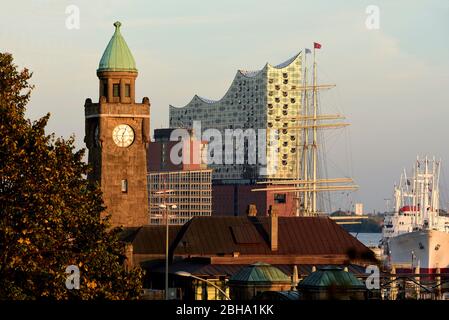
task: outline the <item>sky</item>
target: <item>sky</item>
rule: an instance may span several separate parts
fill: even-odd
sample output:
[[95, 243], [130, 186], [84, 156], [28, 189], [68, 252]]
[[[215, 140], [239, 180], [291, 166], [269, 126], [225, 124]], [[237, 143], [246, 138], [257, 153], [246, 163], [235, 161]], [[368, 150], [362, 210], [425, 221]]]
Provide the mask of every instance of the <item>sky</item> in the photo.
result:
[[[90, 1], [39, 0], [29, 1], [2, 1], [0, 15], [0, 51], [12, 53], [19, 68], [26, 67], [33, 71], [32, 83], [36, 86], [26, 115], [33, 120], [51, 112], [51, 117], [47, 131], [66, 138], [74, 133], [78, 148], [84, 147], [84, 102], [87, 97], [98, 101], [98, 82], [96, 71], [101, 56], [114, 30], [112, 23], [118, 20], [122, 22], [122, 33], [135, 58], [139, 74], [136, 85], [136, 101], [147, 95], [151, 102], [151, 129], [168, 126], [168, 105], [184, 106], [195, 94], [213, 99], [220, 99], [228, 89], [237, 69], [258, 70], [267, 62], [278, 65], [315, 41], [323, 45], [317, 56], [319, 80], [324, 83], [335, 83], [337, 87], [321, 96], [321, 108], [344, 113], [351, 126], [339, 133], [326, 133], [326, 159], [330, 176], [351, 176], [360, 188], [356, 193], [335, 195], [334, 207], [344, 207], [357, 202], [364, 203], [365, 211], [383, 211], [403, 168], [411, 167], [417, 155], [435, 156], [442, 159], [442, 207], [449, 207], [449, 190], [443, 187], [449, 185], [449, 125], [449, 41], [449, 4], [448, 0], [410, 1], [401, 0], [291, 1], [240, 0]], [[70, 15], [65, 9], [74, 4], [79, 10], [79, 29], [67, 29], [66, 21]], [[370, 4], [379, 8], [379, 29], [369, 29], [366, 25]]]

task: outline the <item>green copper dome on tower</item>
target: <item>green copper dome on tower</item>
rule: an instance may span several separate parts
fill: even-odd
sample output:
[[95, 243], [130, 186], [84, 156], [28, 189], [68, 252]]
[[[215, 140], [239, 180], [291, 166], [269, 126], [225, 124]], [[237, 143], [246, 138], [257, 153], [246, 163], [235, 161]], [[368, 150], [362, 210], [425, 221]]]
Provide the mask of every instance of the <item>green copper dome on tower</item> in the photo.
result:
[[120, 32], [121, 23], [117, 21], [113, 24], [115, 27], [115, 31], [104, 52], [100, 61], [99, 67], [96, 72], [109, 71], [118, 71], [133, 72], [137, 72], [135, 61], [129, 48]]

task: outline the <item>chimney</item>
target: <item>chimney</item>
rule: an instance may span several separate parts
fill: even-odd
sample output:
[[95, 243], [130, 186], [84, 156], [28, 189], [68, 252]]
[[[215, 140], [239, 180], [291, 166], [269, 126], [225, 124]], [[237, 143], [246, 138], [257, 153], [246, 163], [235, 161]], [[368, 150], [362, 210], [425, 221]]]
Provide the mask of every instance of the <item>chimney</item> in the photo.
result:
[[278, 249], [278, 214], [276, 208], [270, 205], [269, 209], [270, 229], [270, 241], [271, 251], [277, 251]]
[[297, 265], [294, 265], [293, 269], [292, 278], [292, 286], [291, 290], [293, 291], [297, 291], [297, 286], [299, 282], [299, 277]]
[[248, 207], [247, 211], [247, 215], [253, 217], [251, 216], [256, 216], [257, 214], [257, 208], [255, 204], [250, 204]]

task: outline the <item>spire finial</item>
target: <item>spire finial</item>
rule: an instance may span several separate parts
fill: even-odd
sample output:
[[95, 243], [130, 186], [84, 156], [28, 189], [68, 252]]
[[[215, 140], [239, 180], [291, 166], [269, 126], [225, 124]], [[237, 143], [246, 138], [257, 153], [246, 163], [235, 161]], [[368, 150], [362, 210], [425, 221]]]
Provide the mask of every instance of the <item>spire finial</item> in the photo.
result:
[[117, 21], [113, 24], [115, 26], [116, 30], [117, 31], [118, 31], [121, 25], [121, 22]]

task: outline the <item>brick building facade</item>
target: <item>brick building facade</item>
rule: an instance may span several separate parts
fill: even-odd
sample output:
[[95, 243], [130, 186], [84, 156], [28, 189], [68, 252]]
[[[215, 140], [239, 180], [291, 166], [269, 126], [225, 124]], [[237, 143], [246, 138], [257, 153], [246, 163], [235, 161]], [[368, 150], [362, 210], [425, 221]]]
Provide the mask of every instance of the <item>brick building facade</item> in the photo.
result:
[[143, 98], [141, 103], [135, 103], [135, 80], [138, 74], [133, 57], [127, 45], [120, 32], [120, 22], [115, 22], [115, 31], [101, 58], [97, 72], [99, 80], [99, 103], [93, 103], [91, 99], [86, 99], [85, 106], [85, 142], [89, 152], [88, 160], [93, 169], [88, 178], [94, 183], [98, 183], [101, 187], [106, 208], [105, 214], [111, 214], [111, 226], [136, 226], [148, 224], [147, 165], [147, 151], [150, 140], [150, 103], [148, 98]]

